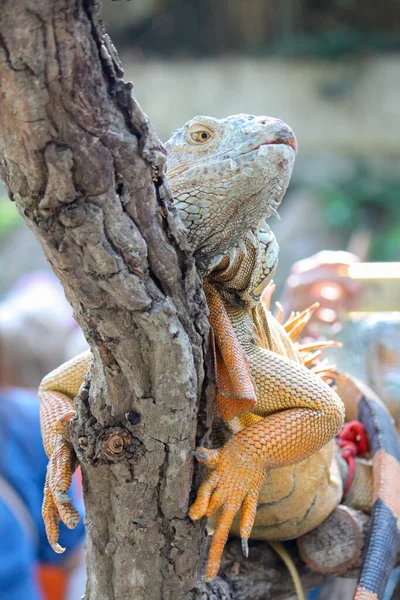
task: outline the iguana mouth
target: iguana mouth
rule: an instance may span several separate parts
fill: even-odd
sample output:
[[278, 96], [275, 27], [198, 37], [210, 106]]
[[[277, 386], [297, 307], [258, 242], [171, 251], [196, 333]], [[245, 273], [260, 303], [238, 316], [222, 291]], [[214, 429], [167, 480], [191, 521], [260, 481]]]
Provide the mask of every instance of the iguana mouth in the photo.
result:
[[291, 135], [283, 134], [282, 136], [272, 141], [270, 141], [264, 142], [255, 147], [254, 150], [258, 150], [260, 148], [264, 146], [273, 145], [286, 145], [290, 147], [294, 150], [295, 154], [297, 151], [297, 141], [295, 136]]

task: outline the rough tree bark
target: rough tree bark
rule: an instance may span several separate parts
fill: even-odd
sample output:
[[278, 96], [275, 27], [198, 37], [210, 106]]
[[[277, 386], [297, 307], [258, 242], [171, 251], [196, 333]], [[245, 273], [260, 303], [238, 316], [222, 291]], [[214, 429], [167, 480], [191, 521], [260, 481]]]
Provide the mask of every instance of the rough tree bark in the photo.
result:
[[93, 0], [3, 0], [0, 18], [0, 139], [1, 173], [12, 199], [41, 244], [47, 258], [61, 282], [94, 353], [94, 364], [89, 396], [84, 389], [77, 404], [78, 416], [73, 428], [73, 440], [82, 464], [87, 518], [88, 600], [182, 598], [193, 585], [204, 536], [204, 524], [192, 524], [186, 517], [193, 473], [191, 451], [195, 447], [198, 414], [204, 381], [203, 350], [208, 340], [208, 324], [200, 280], [180, 222], [169, 204], [169, 192], [162, 178], [166, 153], [142, 111], [131, 95], [131, 85], [121, 81], [122, 71], [114, 49], [99, 25], [100, 2]]
[[[72, 426], [73, 442], [82, 466], [86, 511], [88, 581], [85, 600], [195, 600], [284, 598], [293, 590], [285, 569], [264, 543], [252, 542], [250, 560], [244, 563], [236, 540], [229, 541], [222, 567], [223, 577], [208, 585], [196, 582], [204, 550], [204, 523], [192, 524], [186, 517], [191, 492], [193, 471], [191, 451], [208, 433], [212, 416], [207, 404], [213, 395], [212, 378], [205, 373], [209, 330], [201, 284], [180, 220], [170, 205], [170, 194], [163, 176], [165, 151], [131, 92], [132, 86], [121, 79], [123, 72], [115, 51], [99, 21], [99, 0], [2, 0], [0, 16], [0, 170], [12, 200], [40, 242], [48, 260], [60, 280], [94, 354], [94, 365], [76, 401], [77, 417]], [[322, 576], [309, 570], [296, 558], [308, 588], [320, 583]]]

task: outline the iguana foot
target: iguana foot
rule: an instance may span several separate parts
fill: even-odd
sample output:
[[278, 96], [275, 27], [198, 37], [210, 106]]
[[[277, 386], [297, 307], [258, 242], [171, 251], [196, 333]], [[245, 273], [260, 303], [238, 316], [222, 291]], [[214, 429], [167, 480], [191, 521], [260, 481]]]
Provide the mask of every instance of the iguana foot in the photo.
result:
[[76, 414], [76, 410], [70, 410], [64, 414], [54, 423], [54, 427], [55, 431], [68, 441], [70, 442], [70, 422]]
[[49, 542], [55, 552], [60, 553], [66, 551], [58, 543], [60, 519], [70, 529], [75, 528], [79, 520], [79, 514], [73, 506], [67, 492], [70, 486], [73, 473], [75, 469], [75, 454], [69, 436], [69, 422], [76, 413], [70, 410], [55, 423], [54, 430], [53, 446], [48, 465], [44, 491], [44, 497], [42, 509], [42, 514]]
[[199, 462], [203, 462], [210, 468], [210, 472], [199, 488], [196, 500], [189, 510], [189, 517], [196, 521], [204, 516], [210, 517], [220, 510], [212, 540], [206, 570], [206, 580], [212, 580], [217, 575], [220, 565], [221, 558], [229, 533], [234, 518], [241, 508], [240, 534], [242, 538], [243, 553], [248, 554], [247, 540], [250, 536], [255, 517], [259, 493], [267, 474], [267, 469], [265, 461], [255, 462], [241, 452], [240, 444], [231, 439], [221, 450], [211, 450], [204, 448], [198, 448], [195, 455]]

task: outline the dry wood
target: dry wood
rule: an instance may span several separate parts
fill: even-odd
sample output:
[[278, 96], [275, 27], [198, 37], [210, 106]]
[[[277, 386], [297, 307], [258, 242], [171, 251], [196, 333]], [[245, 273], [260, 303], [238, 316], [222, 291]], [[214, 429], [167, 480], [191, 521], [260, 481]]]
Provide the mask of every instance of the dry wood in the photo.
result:
[[363, 526], [369, 520], [366, 514], [344, 506], [338, 506], [328, 518], [316, 529], [301, 537], [297, 540], [300, 556], [309, 567], [315, 571], [328, 574], [332, 573], [337, 574], [344, 573], [353, 567], [361, 555], [363, 544]]

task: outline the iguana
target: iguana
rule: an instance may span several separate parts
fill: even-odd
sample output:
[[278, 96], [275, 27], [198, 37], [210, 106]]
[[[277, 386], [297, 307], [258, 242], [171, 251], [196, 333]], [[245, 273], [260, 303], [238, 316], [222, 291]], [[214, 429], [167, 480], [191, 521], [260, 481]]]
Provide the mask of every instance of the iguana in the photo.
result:
[[[359, 383], [334, 373], [331, 367], [317, 364], [319, 345], [301, 346], [293, 342], [312, 313], [312, 309], [293, 317], [283, 326], [264, 307], [259, 298], [274, 274], [278, 258], [278, 246], [266, 219], [275, 214], [289, 182], [297, 148], [296, 139], [291, 129], [279, 119], [241, 114], [221, 119], [197, 116], [174, 133], [166, 145], [168, 153], [167, 176], [176, 207], [187, 227], [188, 238], [203, 276], [213, 335], [217, 385], [216, 408], [229, 434], [223, 446], [216, 449], [197, 448], [195, 455], [211, 469], [188, 513], [192, 519], [211, 516], [219, 510], [206, 570], [208, 580], [216, 576], [229, 531], [241, 534], [244, 553], [248, 553], [247, 539], [251, 536], [262, 539], [281, 540], [295, 538], [319, 525], [342, 500], [343, 488], [340, 459], [335, 451], [334, 438], [343, 425], [345, 408], [347, 419], [358, 419], [366, 426], [374, 468], [356, 469], [354, 481], [346, 495], [346, 501], [373, 505], [371, 533], [355, 598], [359, 600], [381, 598], [395, 557], [400, 527], [399, 485], [400, 479], [400, 452], [396, 434], [388, 414], [378, 399]], [[68, 422], [74, 415], [73, 401], [90, 366], [91, 354], [86, 352], [49, 374], [42, 382], [39, 392], [44, 445], [50, 460], [44, 494], [43, 515], [50, 544], [58, 552], [64, 551], [58, 544], [58, 519], [70, 527], [75, 526], [78, 516], [66, 494], [70, 484], [74, 460], [73, 449], [69, 441]], [[336, 379], [341, 400], [331, 386]], [[374, 489], [371, 494], [372, 470]]]

